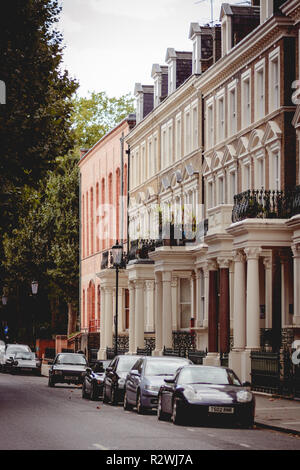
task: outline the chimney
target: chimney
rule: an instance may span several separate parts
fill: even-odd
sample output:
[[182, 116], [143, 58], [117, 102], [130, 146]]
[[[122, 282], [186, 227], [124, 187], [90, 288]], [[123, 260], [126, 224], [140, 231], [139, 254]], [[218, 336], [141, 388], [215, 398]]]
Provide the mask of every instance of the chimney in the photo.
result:
[[220, 59], [222, 54], [221, 52], [222, 48], [221, 39], [221, 26], [217, 25], [216, 24], [213, 28], [213, 63], [215, 63]]
[[153, 103], [154, 85], [142, 85], [139, 83], [135, 83], [134, 94], [136, 98], [136, 122], [137, 124], [145, 118], [153, 109]]
[[200, 74], [204, 72], [212, 63], [213, 53], [213, 29], [209, 26], [201, 26], [197, 23], [191, 23], [189, 33], [189, 37], [193, 42], [192, 65], [192, 74]]
[[162, 66], [158, 64], [153, 64], [152, 69], [151, 75], [154, 80], [154, 107], [157, 107], [165, 98], [168, 94], [168, 67], [166, 66]]
[[192, 52], [176, 51], [172, 48], [168, 48], [166, 54], [165, 60], [168, 65], [168, 94], [170, 94], [176, 90], [192, 73]]

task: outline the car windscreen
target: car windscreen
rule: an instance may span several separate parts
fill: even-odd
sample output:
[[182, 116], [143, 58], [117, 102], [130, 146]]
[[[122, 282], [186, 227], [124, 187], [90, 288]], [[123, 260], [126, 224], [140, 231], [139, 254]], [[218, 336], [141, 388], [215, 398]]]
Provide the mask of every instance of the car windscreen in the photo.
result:
[[137, 357], [124, 357], [126, 356], [119, 358], [119, 361], [117, 367], [117, 372], [127, 372], [130, 370], [137, 360]]
[[35, 354], [33, 353], [22, 351], [24, 352], [17, 352], [14, 357], [15, 359], [24, 360], [34, 360], [35, 358]]
[[174, 375], [179, 367], [183, 367], [186, 363], [185, 361], [167, 360], [162, 360], [158, 359], [160, 360], [151, 360], [147, 361], [145, 371], [145, 376], [166, 375]]
[[214, 367], [204, 367], [200, 366], [198, 367], [186, 367], [182, 369], [178, 378], [178, 384], [193, 384], [200, 383], [218, 385], [234, 385], [241, 386], [240, 382], [236, 375], [231, 371], [227, 371], [226, 369]]
[[55, 364], [59, 364], [78, 365], [88, 365], [84, 356], [80, 354], [62, 354], [58, 356], [55, 362]]
[[31, 352], [29, 346], [23, 345], [12, 345], [7, 347], [5, 353], [7, 355], [11, 355], [15, 354], [19, 352]]

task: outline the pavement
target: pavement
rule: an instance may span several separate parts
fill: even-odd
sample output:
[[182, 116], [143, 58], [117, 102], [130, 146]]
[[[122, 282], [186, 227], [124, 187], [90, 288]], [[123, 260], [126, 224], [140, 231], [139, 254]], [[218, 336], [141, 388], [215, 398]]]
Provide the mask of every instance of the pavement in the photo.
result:
[[255, 424], [258, 426], [294, 434], [300, 435], [300, 400], [288, 399], [283, 398], [256, 392], [255, 391], [256, 403]]

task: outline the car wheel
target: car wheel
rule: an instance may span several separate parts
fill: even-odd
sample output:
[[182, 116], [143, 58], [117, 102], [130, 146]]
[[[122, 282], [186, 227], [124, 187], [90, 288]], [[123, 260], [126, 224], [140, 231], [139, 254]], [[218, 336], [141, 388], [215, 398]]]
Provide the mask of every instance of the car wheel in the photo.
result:
[[137, 402], [136, 406], [138, 414], [144, 414], [145, 410], [146, 409], [142, 406], [141, 399], [141, 394], [139, 390], [138, 392], [137, 398]]
[[85, 382], [83, 382], [82, 387], [82, 398], [85, 399], [87, 398], [86, 388], [85, 386]]
[[242, 428], [247, 429], [252, 429], [254, 425], [254, 421], [253, 419], [249, 419], [245, 421], [242, 424]]
[[98, 398], [98, 393], [95, 385], [93, 383], [90, 394], [90, 398], [93, 402], [94, 401]]
[[117, 389], [113, 388], [111, 390], [111, 405], [115, 406], [117, 405], [117, 401], [116, 390]]
[[48, 386], [50, 387], [54, 387], [55, 385], [55, 384], [52, 378], [49, 376], [48, 382]]
[[124, 410], [132, 410], [133, 408], [133, 406], [128, 402], [127, 397], [127, 393], [125, 389], [125, 391], [123, 405]]
[[104, 384], [103, 389], [103, 403], [108, 403], [109, 400], [108, 400], [106, 392], [106, 387]]
[[182, 409], [180, 407], [178, 398], [175, 398], [173, 404], [173, 409], [171, 419], [173, 423], [178, 425], [183, 423]]
[[158, 403], [157, 414], [158, 420], [165, 421], [167, 419], [167, 415], [166, 413], [162, 411], [162, 407], [161, 396], [160, 394], [158, 398]]

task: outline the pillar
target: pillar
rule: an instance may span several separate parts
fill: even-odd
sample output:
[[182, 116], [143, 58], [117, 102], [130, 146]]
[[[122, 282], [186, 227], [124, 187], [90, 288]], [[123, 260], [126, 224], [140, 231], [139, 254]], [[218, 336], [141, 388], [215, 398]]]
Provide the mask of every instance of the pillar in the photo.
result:
[[271, 329], [272, 327], [272, 256], [268, 256], [263, 258], [263, 262], [265, 267], [265, 328], [267, 329]]
[[99, 360], [107, 358], [106, 357], [106, 350], [105, 343], [106, 345], [105, 332], [105, 290], [102, 286], [101, 289], [101, 295], [100, 302], [101, 300], [100, 313], [100, 348], [97, 355]]
[[217, 265], [215, 264], [210, 266], [209, 271], [209, 301], [208, 324], [208, 353], [218, 353], [218, 326], [217, 322], [218, 318], [217, 316], [218, 300], [217, 295], [218, 297], [217, 274]]
[[155, 350], [153, 353], [154, 356], [162, 355], [162, 348], [163, 350], [162, 341], [162, 276], [161, 272], [155, 272]]
[[172, 299], [172, 328], [173, 330], [177, 330], [178, 326], [178, 309], [179, 311], [178, 304], [178, 278], [176, 277], [172, 277], [171, 285]]
[[300, 283], [300, 244], [295, 244], [292, 247], [293, 257], [293, 261], [294, 283], [294, 295], [293, 299], [294, 303], [293, 308], [294, 313], [293, 318], [293, 324], [299, 326], [300, 326], [300, 287], [299, 289]]
[[240, 251], [236, 251], [234, 258], [234, 301], [233, 326], [234, 346], [234, 350], [244, 350], [246, 343], [246, 306], [245, 273], [245, 259], [244, 254]]
[[144, 348], [144, 307], [145, 309], [144, 300], [144, 280], [136, 280], [135, 283], [135, 348]]
[[145, 283], [146, 294], [145, 307], [147, 313], [146, 316], [145, 327], [145, 331], [149, 332], [153, 332], [154, 330], [154, 281], [150, 280], [146, 280]]
[[247, 340], [246, 347], [249, 350], [256, 349], [260, 349], [260, 312], [259, 289], [259, 257], [260, 249], [257, 247], [250, 247], [245, 249], [245, 251], [247, 258], [247, 292], [246, 315]]
[[162, 336], [163, 347], [169, 348], [173, 348], [172, 331], [172, 306], [171, 283], [171, 271], [162, 271], [162, 292], [163, 296], [162, 297], [162, 326], [163, 338]]
[[135, 286], [134, 284], [131, 280], [129, 283], [129, 354], [133, 354], [136, 352], [135, 341]]
[[113, 344], [113, 289], [112, 287], [105, 287], [105, 338], [105, 342], [104, 346], [106, 351], [106, 347], [107, 347], [111, 348]]

